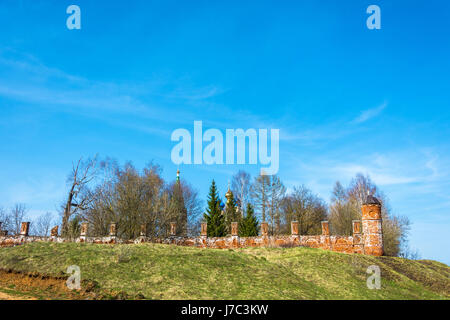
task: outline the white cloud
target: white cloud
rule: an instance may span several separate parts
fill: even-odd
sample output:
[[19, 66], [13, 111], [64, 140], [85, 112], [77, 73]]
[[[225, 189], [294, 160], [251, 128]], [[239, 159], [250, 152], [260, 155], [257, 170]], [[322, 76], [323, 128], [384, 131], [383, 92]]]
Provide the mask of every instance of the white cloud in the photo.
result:
[[442, 202], [446, 202], [450, 196], [446, 192], [450, 183], [450, 173], [446, 166], [448, 159], [440, 159], [438, 150], [404, 149], [393, 152], [379, 153], [374, 153], [362, 156], [355, 150], [356, 154], [350, 153], [345, 155], [331, 151], [326, 152], [320, 156], [316, 155], [312, 158], [305, 156], [299, 158], [298, 154], [289, 154], [289, 159], [285, 159], [284, 164], [287, 168], [281, 172], [286, 176], [287, 185], [304, 183], [315, 192], [321, 194], [325, 199], [329, 196], [335, 181], [339, 180], [344, 184], [348, 184], [357, 173], [368, 174], [374, 182], [384, 190], [388, 190], [399, 199], [418, 198], [425, 194], [434, 198], [439, 198]]
[[337, 176], [341, 176], [346, 177], [347, 180], [359, 173], [365, 174], [369, 175], [374, 182], [381, 186], [385, 185], [402, 184], [407, 184], [417, 182], [421, 180], [421, 177], [411, 176], [405, 175], [394, 169], [387, 167], [381, 167], [372, 162], [370, 165], [363, 165], [353, 164], [343, 164], [337, 166], [332, 169]]
[[363, 111], [362, 111], [360, 115], [351, 122], [357, 124], [362, 123], [370, 119], [375, 117], [381, 113], [387, 106], [387, 102], [384, 102], [384, 103], [374, 108]]

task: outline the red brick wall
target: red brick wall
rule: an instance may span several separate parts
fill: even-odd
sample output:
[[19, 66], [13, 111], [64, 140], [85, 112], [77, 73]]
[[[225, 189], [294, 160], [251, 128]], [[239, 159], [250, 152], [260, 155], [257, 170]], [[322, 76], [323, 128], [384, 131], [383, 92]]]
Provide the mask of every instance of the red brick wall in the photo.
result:
[[[123, 241], [115, 236], [115, 224], [111, 226], [111, 235], [108, 237], [87, 237], [86, 232], [88, 228], [87, 224], [83, 223], [83, 234], [75, 241], [82, 242], [100, 244], [129, 243], [138, 243], [149, 242], [180, 245], [187, 246], [193, 246], [201, 248], [215, 248], [220, 249], [254, 247], [289, 247], [302, 246], [329, 250], [346, 253], [358, 253], [378, 256], [383, 254], [383, 250], [381, 216], [381, 205], [362, 205], [362, 221], [353, 221], [353, 236], [340, 236], [330, 235], [329, 229], [329, 225], [327, 221], [322, 221], [322, 234], [307, 236], [298, 235], [298, 223], [294, 221], [291, 224], [292, 235], [267, 236], [267, 223], [262, 223], [261, 231], [263, 235], [256, 237], [238, 237], [237, 223], [233, 225], [233, 236], [217, 238], [209, 238], [206, 236], [207, 230], [207, 226], [202, 224], [201, 236], [197, 237], [179, 237], [173, 236], [163, 239], [152, 239], [142, 236], [133, 241]], [[43, 241], [66, 242], [68, 240], [55, 236], [45, 238], [41, 237], [20, 236], [10, 237], [4, 236], [0, 238], [0, 246], [12, 246], [30, 242]], [[176, 224], [171, 222], [171, 233], [175, 235], [176, 229]]]

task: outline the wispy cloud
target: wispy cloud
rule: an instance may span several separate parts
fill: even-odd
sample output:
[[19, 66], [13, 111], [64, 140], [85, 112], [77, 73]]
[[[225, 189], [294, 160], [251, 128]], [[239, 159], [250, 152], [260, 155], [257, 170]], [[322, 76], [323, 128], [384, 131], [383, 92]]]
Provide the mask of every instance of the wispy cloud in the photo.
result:
[[[155, 135], [168, 137], [168, 132], [178, 127], [192, 126], [193, 120], [200, 120], [193, 113], [200, 113], [205, 126], [214, 127], [221, 129], [246, 127], [250, 123], [258, 128], [279, 128], [272, 118], [263, 114], [242, 110], [237, 110], [232, 106], [221, 104], [212, 99], [230, 90], [215, 84], [197, 85], [195, 81], [185, 76], [177, 78], [167, 75], [155, 75], [144, 83], [125, 80], [125, 82], [113, 81], [107, 82], [84, 78], [45, 64], [36, 57], [30, 54], [18, 52], [12, 49], [0, 49], [0, 96], [12, 100], [36, 105], [40, 108], [45, 108], [55, 112], [69, 113], [91, 118], [116, 126]], [[221, 118], [217, 119], [217, 110], [221, 110]]]
[[292, 120], [288, 117], [280, 119], [281, 124], [283, 129], [280, 135], [280, 140], [297, 144], [304, 146], [310, 146], [333, 141], [344, 139], [356, 134], [360, 134], [366, 130], [366, 129], [361, 126], [348, 126], [349, 122], [353, 124], [360, 124], [379, 115], [387, 106], [387, 102], [386, 102], [374, 108], [363, 111], [361, 113], [357, 118], [351, 120], [347, 117], [333, 118], [333, 120], [316, 124], [317, 123], [305, 123], [292, 125]]
[[357, 127], [346, 126], [344, 121], [336, 121], [332, 122], [308, 127], [304, 126], [295, 128], [289, 125], [283, 126], [280, 132], [280, 140], [282, 141], [291, 142], [295, 144], [299, 144], [305, 146], [309, 146], [328, 141], [333, 141], [344, 138], [361, 129], [355, 128]]
[[387, 102], [384, 102], [384, 103], [374, 108], [369, 109], [362, 111], [360, 115], [352, 121], [352, 123], [359, 124], [368, 121], [368, 120], [373, 118], [380, 114], [387, 106]]
[[358, 173], [368, 174], [378, 185], [383, 186], [399, 184], [407, 184], [421, 181], [422, 177], [402, 175], [401, 173], [397, 173], [391, 172], [390, 173], [391, 169], [377, 167], [373, 166], [353, 164], [344, 164], [334, 167], [333, 169], [335, 172], [336, 176], [346, 177], [346, 179], [353, 177]]
[[[330, 150], [320, 157], [318, 156], [310, 157], [306, 155], [302, 157], [296, 157], [291, 156], [283, 162], [287, 167], [286, 182], [288, 186], [304, 183], [327, 200], [335, 181], [339, 180], [344, 184], [348, 184], [357, 173], [368, 174], [375, 183], [384, 190], [388, 190], [391, 195], [398, 200], [419, 201], [432, 197], [441, 203], [448, 202], [450, 198], [447, 191], [450, 186], [450, 172], [447, 165], [448, 159], [439, 149], [408, 148], [400, 150], [371, 153], [363, 155], [357, 150], [343, 154], [338, 150]], [[434, 203], [428, 203], [420, 208], [426, 209]]]
[[[43, 108], [50, 108], [58, 112], [66, 112], [91, 117], [124, 127], [153, 134], [154, 133], [167, 135], [166, 128], [184, 123], [189, 119], [190, 110], [187, 106], [204, 103], [206, 100], [222, 93], [222, 89], [216, 85], [196, 86], [187, 79], [167, 79], [163, 77], [146, 83], [134, 83], [130, 81], [126, 83], [97, 81], [70, 74], [57, 68], [47, 66], [34, 56], [3, 49], [0, 53], [0, 64], [3, 68], [0, 73], [0, 96], [13, 100], [39, 105]], [[143, 122], [150, 120], [153, 128], [137, 123], [136, 119]]]

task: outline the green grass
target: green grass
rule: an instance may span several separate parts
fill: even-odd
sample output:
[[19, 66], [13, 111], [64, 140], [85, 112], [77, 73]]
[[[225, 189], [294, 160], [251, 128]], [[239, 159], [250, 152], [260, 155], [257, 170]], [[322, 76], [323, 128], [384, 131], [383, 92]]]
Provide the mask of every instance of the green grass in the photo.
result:
[[24, 299], [28, 300], [33, 299], [41, 299], [42, 297], [38, 295], [34, 294], [24, 293], [23, 292], [7, 288], [0, 288], [0, 293], [4, 293], [13, 297], [16, 299]]
[[[427, 260], [415, 261], [398, 258], [342, 254], [318, 249], [306, 248], [253, 248], [230, 250], [207, 249], [155, 244], [125, 245], [101, 245], [66, 243], [61, 244], [49, 243], [33, 243], [16, 247], [0, 249], [0, 269], [11, 269], [16, 271], [62, 277], [70, 265], [77, 265], [81, 268], [82, 280], [94, 281], [98, 286], [97, 290], [106, 296], [121, 293], [128, 297], [144, 297], [148, 299], [450, 299], [450, 268], [442, 263]], [[368, 275], [366, 271], [369, 265], [378, 265], [381, 269], [381, 290], [368, 290], [366, 283]]]

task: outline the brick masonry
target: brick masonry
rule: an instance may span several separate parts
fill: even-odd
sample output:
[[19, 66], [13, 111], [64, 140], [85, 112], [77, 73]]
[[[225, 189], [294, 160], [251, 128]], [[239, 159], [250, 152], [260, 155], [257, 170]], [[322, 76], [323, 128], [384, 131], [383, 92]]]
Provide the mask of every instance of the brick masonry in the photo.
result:
[[377, 204], [370, 204], [362, 206], [362, 219], [363, 241], [364, 253], [370, 255], [379, 256], [383, 255], [383, 242], [382, 225], [381, 210], [381, 206]]
[[[145, 236], [146, 227], [142, 225], [140, 237], [134, 240], [124, 241], [116, 237], [116, 224], [111, 224], [109, 237], [87, 237], [88, 223], [83, 223], [81, 227], [81, 236], [74, 241], [99, 244], [136, 243], [152, 242], [156, 243], [219, 249], [254, 247], [289, 247], [302, 246], [329, 250], [346, 253], [357, 253], [378, 256], [383, 255], [382, 229], [381, 218], [381, 204], [364, 204], [362, 208], [362, 220], [353, 221], [353, 236], [340, 236], [330, 235], [329, 221], [322, 221], [322, 235], [298, 235], [298, 221], [291, 222], [291, 235], [268, 236], [268, 225], [265, 221], [261, 223], [261, 235], [256, 237], [238, 237], [238, 223], [232, 223], [232, 235], [228, 237], [211, 238], [207, 236], [207, 223], [201, 223], [201, 235], [197, 237], [176, 237], [176, 223], [170, 223], [170, 237], [162, 239], [151, 239]], [[38, 241], [65, 242], [71, 241], [57, 236], [57, 228], [52, 229], [51, 237], [36, 237], [28, 236], [29, 223], [23, 223], [20, 236], [0, 236], [0, 246], [11, 246]]]

